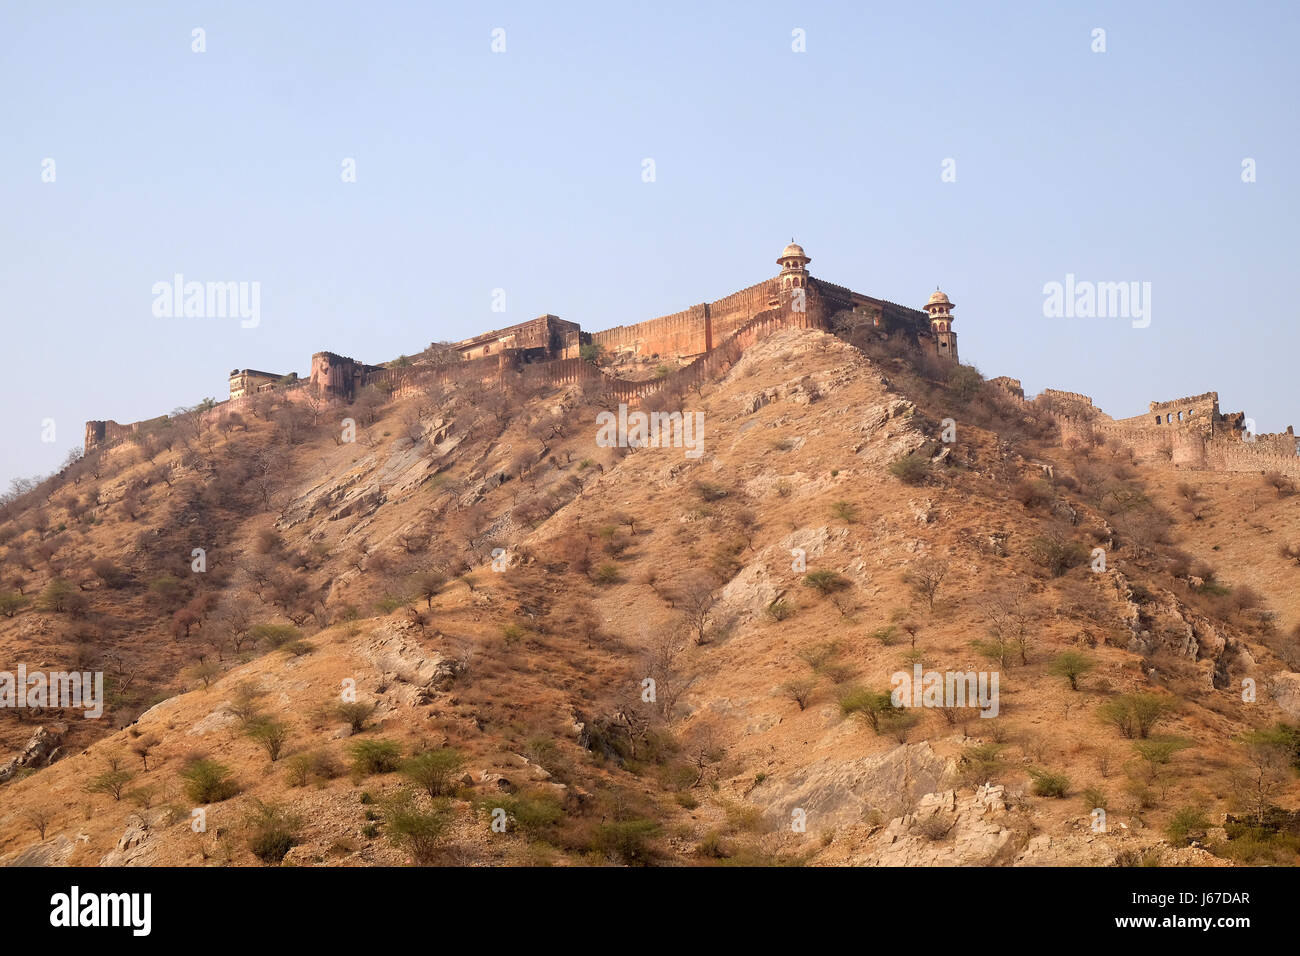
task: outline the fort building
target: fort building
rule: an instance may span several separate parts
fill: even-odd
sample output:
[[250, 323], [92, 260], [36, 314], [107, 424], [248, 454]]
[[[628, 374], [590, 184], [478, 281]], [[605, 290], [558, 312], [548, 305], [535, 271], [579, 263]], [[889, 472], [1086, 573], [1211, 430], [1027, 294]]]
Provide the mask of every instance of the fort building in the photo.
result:
[[546, 314], [529, 321], [486, 333], [455, 343], [452, 347], [463, 361], [509, 352], [514, 353], [520, 361], [533, 362], [578, 357], [581, 344], [585, 344], [579, 324]]
[[229, 397], [233, 399], [268, 389], [297, 380], [298, 376], [296, 372], [285, 374], [271, 373], [253, 369], [237, 369], [231, 371], [229, 379]]
[[[508, 371], [526, 371], [530, 381], [563, 385], [599, 377], [611, 391], [635, 403], [664, 383], [618, 377], [617, 370], [626, 364], [655, 362], [686, 378], [702, 374], [757, 338], [783, 327], [817, 328], [830, 331], [865, 326], [883, 335], [901, 335], [914, 347], [942, 361], [958, 362], [951, 301], [937, 289], [922, 308], [912, 308], [864, 294], [813, 276], [808, 269], [813, 259], [793, 240], [777, 256], [778, 274], [722, 298], [641, 322], [588, 333], [578, 323], [547, 314], [451, 344], [456, 360], [449, 365], [424, 363], [373, 365], [328, 351], [314, 353], [307, 378], [252, 369], [234, 369], [229, 376], [229, 398], [209, 413], [223, 416], [264, 391], [282, 391], [291, 401], [310, 392], [347, 402], [369, 385], [397, 394], [419, 375], [496, 377]], [[86, 449], [112, 444], [138, 431], [138, 425], [124, 426], [111, 422], [87, 422]], [[598, 345], [605, 369], [581, 359], [585, 345]]]

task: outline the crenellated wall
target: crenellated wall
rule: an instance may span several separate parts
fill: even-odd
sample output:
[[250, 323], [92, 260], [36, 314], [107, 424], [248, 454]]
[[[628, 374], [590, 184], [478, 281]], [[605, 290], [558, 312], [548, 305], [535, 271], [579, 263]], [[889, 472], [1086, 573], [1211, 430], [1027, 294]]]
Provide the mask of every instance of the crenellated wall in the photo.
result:
[[1095, 407], [1091, 397], [1080, 393], [1045, 388], [1041, 394], [1055, 402], [1059, 402], [1067, 405], [1074, 404], [1090, 407]]

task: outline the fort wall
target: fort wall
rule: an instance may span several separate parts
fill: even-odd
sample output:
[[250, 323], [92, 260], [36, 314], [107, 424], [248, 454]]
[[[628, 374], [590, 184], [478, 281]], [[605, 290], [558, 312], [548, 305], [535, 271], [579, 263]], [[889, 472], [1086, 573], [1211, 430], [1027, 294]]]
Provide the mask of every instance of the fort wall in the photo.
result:
[[700, 304], [680, 312], [631, 325], [619, 326], [592, 334], [592, 342], [611, 353], [627, 352], [648, 356], [693, 356], [707, 350], [709, 335], [708, 305]]
[[695, 305], [685, 310], [630, 325], [624, 325], [593, 333], [590, 340], [611, 353], [630, 352], [642, 356], [692, 358], [708, 351], [731, 336], [754, 316], [772, 307], [779, 294], [778, 280], [769, 279], [712, 302]]
[[1083, 405], [1090, 408], [1095, 407], [1092, 398], [1084, 394], [1047, 388], [1040, 394], [1054, 401], [1069, 404]]

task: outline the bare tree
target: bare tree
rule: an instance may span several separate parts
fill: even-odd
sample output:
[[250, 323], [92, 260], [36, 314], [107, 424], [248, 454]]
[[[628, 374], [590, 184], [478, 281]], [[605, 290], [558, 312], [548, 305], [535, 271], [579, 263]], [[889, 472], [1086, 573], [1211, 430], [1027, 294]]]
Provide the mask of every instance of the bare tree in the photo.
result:
[[926, 600], [929, 611], [933, 613], [936, 596], [943, 582], [949, 573], [950, 567], [946, 561], [932, 557], [923, 557], [914, 563], [907, 576], [907, 580], [918, 595]]
[[982, 599], [979, 604], [980, 610], [989, 631], [990, 641], [981, 644], [980, 648], [989, 657], [998, 661], [1000, 667], [1009, 667], [1014, 655], [1022, 665], [1028, 663], [1027, 655], [1032, 643], [1032, 634], [1029, 626], [1033, 613], [1024, 589], [1017, 586], [994, 593]]
[[715, 583], [705, 575], [694, 575], [680, 585], [677, 591], [677, 598], [684, 620], [695, 636], [695, 643], [702, 646], [708, 642], [708, 628], [711, 611], [717, 600], [717, 589]]
[[657, 704], [662, 715], [666, 718], [671, 718], [680, 697], [694, 682], [694, 677], [688, 677], [682, 672], [681, 661], [687, 642], [687, 636], [679, 630], [664, 630], [645, 642], [644, 666], [645, 676], [654, 681], [653, 702]]
[[54, 815], [52, 810], [45, 806], [39, 805], [27, 809], [24, 813], [24, 819], [38, 832], [40, 840], [44, 840], [49, 826], [53, 821]]

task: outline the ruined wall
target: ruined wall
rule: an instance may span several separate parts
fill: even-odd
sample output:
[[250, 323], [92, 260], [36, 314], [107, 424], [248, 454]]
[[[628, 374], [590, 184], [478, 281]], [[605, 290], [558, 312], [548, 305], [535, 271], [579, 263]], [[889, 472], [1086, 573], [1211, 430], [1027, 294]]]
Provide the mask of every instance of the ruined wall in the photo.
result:
[[1103, 436], [1107, 441], [1129, 449], [1140, 459], [1166, 461], [1180, 467], [1230, 472], [1256, 472], [1277, 471], [1292, 477], [1300, 477], [1300, 457], [1297, 453], [1296, 436], [1286, 433], [1256, 437], [1254, 441], [1243, 440], [1241, 436], [1227, 431], [1204, 432], [1193, 425], [1154, 424], [1154, 410], [1149, 424], [1144, 416], [1117, 421], [1107, 421], [1063, 413], [1053, 414], [1064, 442], [1072, 438], [1084, 440], [1093, 435]]
[[86, 421], [84, 448], [86, 452], [99, 448], [109, 447], [134, 434], [138, 428], [138, 423], [122, 425], [112, 420]]
[[87, 452], [97, 449], [109, 448], [135, 436], [151, 433], [164, 426], [170, 416], [165, 415], [128, 424], [120, 424], [112, 420], [87, 421], [85, 426], [84, 449]]
[[1209, 437], [1219, 416], [1218, 397], [1217, 392], [1208, 392], [1198, 395], [1161, 402], [1150, 402], [1149, 413], [1119, 420], [1134, 425], [1187, 426]]
[[1021, 381], [1007, 376], [1000, 376], [988, 380], [988, 384], [995, 386], [1004, 390], [1014, 397], [1022, 401], [1024, 400], [1024, 391]]

